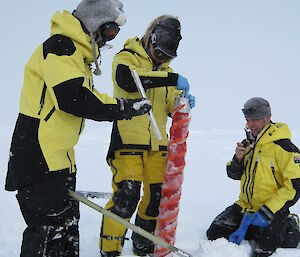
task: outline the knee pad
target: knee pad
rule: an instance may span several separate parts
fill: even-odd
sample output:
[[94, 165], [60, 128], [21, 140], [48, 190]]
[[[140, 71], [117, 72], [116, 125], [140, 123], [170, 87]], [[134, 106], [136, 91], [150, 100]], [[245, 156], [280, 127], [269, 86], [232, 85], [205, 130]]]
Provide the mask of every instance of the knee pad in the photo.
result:
[[159, 214], [159, 207], [161, 196], [161, 194], [162, 184], [160, 183], [156, 184], [150, 184], [150, 201], [145, 213], [148, 216], [153, 217], [157, 217]]
[[117, 184], [117, 190], [114, 194], [113, 198], [112, 199], [114, 204], [110, 210], [117, 215], [118, 215], [123, 218], [130, 218], [133, 214], [136, 209], [138, 203], [140, 199], [140, 194], [141, 182], [132, 180], [124, 180]]

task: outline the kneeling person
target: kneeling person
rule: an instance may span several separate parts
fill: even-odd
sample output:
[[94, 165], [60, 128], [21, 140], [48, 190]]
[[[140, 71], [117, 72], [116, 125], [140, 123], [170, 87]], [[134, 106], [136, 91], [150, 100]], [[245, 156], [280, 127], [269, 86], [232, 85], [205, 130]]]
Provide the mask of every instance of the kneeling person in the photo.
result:
[[248, 128], [247, 139], [237, 143], [234, 157], [227, 165], [227, 175], [234, 180], [241, 180], [241, 190], [239, 198], [233, 205], [229, 207], [216, 217], [207, 231], [207, 236], [209, 240], [213, 240], [223, 237], [230, 241], [238, 244], [244, 239], [255, 240], [254, 257], [263, 257], [270, 256], [278, 247], [287, 248], [296, 248], [300, 240], [300, 234], [298, 222], [290, 215], [289, 208], [298, 201], [300, 193], [300, 154], [299, 150], [291, 141], [291, 134], [287, 124], [279, 123], [273, 123], [271, 120], [271, 109], [268, 101], [259, 97], [255, 97], [248, 100], [245, 104], [242, 110], [246, 119]]

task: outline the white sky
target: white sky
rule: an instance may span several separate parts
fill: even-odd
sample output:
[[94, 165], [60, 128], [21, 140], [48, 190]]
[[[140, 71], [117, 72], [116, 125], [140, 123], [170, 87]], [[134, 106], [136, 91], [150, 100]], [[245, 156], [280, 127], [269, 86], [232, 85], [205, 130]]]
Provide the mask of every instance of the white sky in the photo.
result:
[[[255, 96], [262, 96], [270, 101], [273, 112], [273, 120], [287, 122], [292, 131], [299, 128], [299, 112], [300, 54], [299, 50], [300, 42], [300, 18], [299, 14], [300, 0], [191, 0], [187, 1], [171, 0], [160, 1], [124, 0], [124, 9], [128, 20], [117, 37], [112, 43], [114, 48], [103, 53], [102, 67], [103, 75], [95, 83], [99, 91], [112, 94], [111, 65], [113, 55], [121, 49], [126, 39], [136, 35], [141, 37], [149, 23], [157, 16], [165, 13], [179, 16], [182, 23], [182, 31], [183, 39], [178, 50], [179, 56], [173, 61], [172, 66], [176, 72], [180, 73], [189, 79], [192, 94], [196, 95], [197, 107], [192, 111], [193, 119], [190, 129], [231, 128], [244, 128], [244, 121], [241, 111], [243, 103], [249, 98]], [[66, 9], [72, 11], [80, 1], [27, 0], [18, 2], [10, 1], [3, 3], [0, 19], [2, 38], [0, 42], [2, 98], [0, 102], [1, 121], [0, 125], [13, 126], [18, 112], [19, 97], [23, 81], [23, 72], [25, 64], [38, 44], [47, 39], [50, 29], [50, 18], [56, 10]]]

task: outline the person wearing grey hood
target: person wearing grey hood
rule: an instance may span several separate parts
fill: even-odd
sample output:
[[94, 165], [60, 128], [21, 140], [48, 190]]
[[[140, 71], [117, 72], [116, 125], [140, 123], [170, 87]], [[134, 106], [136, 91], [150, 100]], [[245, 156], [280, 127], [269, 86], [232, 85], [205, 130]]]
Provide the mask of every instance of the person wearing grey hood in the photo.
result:
[[76, 166], [74, 148], [84, 128], [85, 119], [91, 119], [97, 121], [111, 121], [127, 119], [146, 113], [152, 108], [148, 100], [142, 99], [129, 100], [121, 98], [117, 99], [101, 93], [94, 88], [93, 77], [91, 68], [94, 61], [96, 68], [94, 74], [101, 75], [97, 59], [100, 55], [99, 49], [108, 41], [115, 37], [126, 20], [123, 12], [122, 3], [117, 0], [83, 0], [72, 14], [68, 11], [56, 12], [51, 19], [51, 36], [37, 48], [25, 66], [24, 81], [20, 101], [20, 110], [13, 135], [9, 158], [5, 189], [9, 191], [17, 191], [17, 198], [23, 216], [27, 226], [24, 231], [21, 252], [21, 257], [79, 257], [79, 234], [78, 230], [79, 214], [79, 204], [68, 197], [68, 188], [75, 190]]
[[247, 123], [246, 138], [242, 142], [238, 142], [235, 151], [234, 157], [227, 165], [227, 174], [230, 178], [241, 181], [241, 191], [238, 200], [216, 217], [207, 231], [207, 236], [209, 240], [214, 240], [222, 237], [226, 238], [233, 243], [240, 244], [243, 239], [251, 240], [253, 252], [251, 253], [251, 257], [266, 257], [272, 255], [277, 248], [296, 248], [300, 240], [299, 218], [294, 214], [290, 214], [290, 207], [294, 205], [298, 200], [300, 195], [300, 154], [299, 150], [291, 141], [291, 133], [286, 124], [277, 122], [273, 123], [271, 120], [271, 108], [268, 101], [260, 97], [254, 97], [246, 101], [242, 110]]

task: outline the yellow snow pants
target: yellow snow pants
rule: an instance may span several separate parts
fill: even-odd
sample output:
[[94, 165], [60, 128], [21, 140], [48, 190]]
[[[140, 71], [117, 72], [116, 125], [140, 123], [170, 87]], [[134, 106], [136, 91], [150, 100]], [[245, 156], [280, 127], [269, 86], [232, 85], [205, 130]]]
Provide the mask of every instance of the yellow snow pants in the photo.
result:
[[[115, 158], [109, 160], [112, 174], [112, 182], [113, 194], [111, 198], [107, 203], [105, 208], [110, 210], [114, 213], [129, 221], [138, 206], [138, 215], [140, 219], [154, 223], [154, 228], [143, 228], [154, 233], [158, 212], [161, 195], [161, 188], [163, 181], [164, 173], [166, 165], [166, 151], [157, 151], [127, 150], [119, 150], [115, 152]], [[100, 236], [100, 249], [104, 252], [116, 251], [120, 252], [124, 243], [126, 228], [117, 222], [103, 215]], [[143, 184], [143, 195], [140, 202], [140, 194], [141, 184]]]

